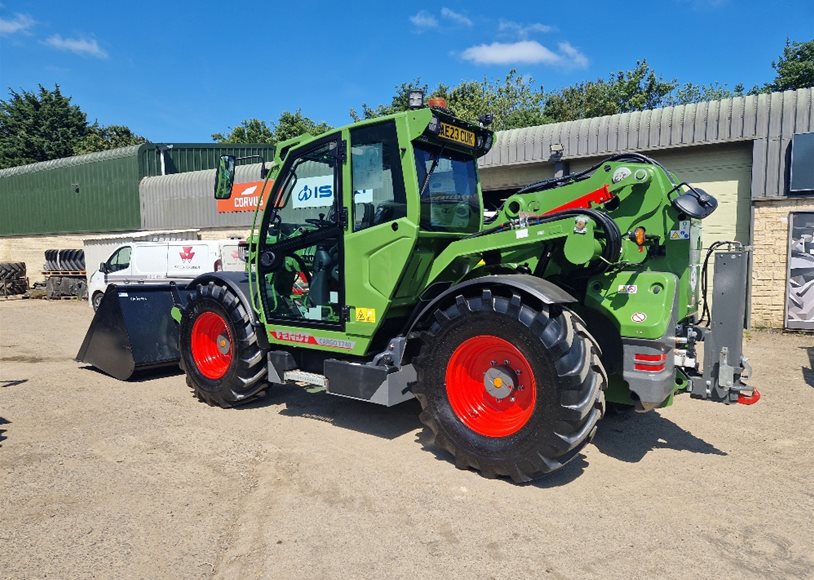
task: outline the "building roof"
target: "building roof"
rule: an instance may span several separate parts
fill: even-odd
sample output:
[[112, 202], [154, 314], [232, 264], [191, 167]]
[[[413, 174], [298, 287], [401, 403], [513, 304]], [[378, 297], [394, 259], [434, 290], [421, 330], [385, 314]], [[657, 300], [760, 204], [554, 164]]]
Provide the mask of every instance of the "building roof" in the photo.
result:
[[136, 156], [141, 145], [130, 146], [74, 156], [3, 169], [0, 169], [0, 178], [13, 176], [60, 168], [82, 165], [95, 162]]

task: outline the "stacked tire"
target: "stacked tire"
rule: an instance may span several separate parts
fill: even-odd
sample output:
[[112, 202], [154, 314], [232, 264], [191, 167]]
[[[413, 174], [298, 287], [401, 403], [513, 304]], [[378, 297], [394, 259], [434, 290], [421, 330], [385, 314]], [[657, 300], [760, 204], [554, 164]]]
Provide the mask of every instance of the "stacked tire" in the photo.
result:
[[0, 296], [24, 294], [27, 290], [26, 266], [24, 262], [0, 262]]
[[46, 274], [46, 298], [53, 299], [74, 296], [83, 299], [87, 298], [87, 283], [85, 277], [85, 271], [86, 267], [84, 249], [49, 249], [44, 252], [45, 257], [44, 270]]
[[50, 249], [45, 251], [45, 261], [44, 268], [46, 272], [64, 271], [77, 272], [84, 272], [86, 267], [84, 250], [80, 249]]

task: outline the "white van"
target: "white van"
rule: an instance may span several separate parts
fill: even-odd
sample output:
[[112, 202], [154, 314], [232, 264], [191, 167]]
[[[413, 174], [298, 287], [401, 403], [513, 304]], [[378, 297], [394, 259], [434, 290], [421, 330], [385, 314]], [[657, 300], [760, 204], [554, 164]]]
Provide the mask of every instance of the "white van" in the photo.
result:
[[213, 241], [191, 240], [156, 242], [134, 242], [120, 246], [113, 251], [106, 261], [101, 263], [99, 269], [90, 277], [88, 287], [88, 298], [90, 304], [96, 311], [109, 284], [167, 283], [171, 281], [186, 282], [203, 273], [222, 270], [229, 271], [243, 271], [247, 265], [241, 256], [241, 240], [236, 239]]

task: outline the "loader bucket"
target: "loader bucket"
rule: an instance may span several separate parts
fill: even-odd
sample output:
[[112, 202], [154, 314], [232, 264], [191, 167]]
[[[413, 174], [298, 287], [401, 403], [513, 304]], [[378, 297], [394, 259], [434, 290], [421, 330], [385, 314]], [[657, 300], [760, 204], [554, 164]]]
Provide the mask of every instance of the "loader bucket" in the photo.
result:
[[[132, 285], [109, 286], [88, 330], [75, 360], [89, 364], [120, 380], [128, 380], [135, 372], [162, 367], [177, 365], [180, 359], [178, 342], [179, 332], [177, 323], [171, 318], [170, 311], [174, 303], [170, 284]], [[189, 291], [182, 287], [176, 287], [183, 303]]]

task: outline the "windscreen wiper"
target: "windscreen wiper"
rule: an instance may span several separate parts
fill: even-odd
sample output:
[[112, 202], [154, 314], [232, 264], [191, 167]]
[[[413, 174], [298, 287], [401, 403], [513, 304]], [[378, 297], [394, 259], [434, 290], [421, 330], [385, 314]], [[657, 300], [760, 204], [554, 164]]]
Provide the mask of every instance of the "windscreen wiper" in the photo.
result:
[[425, 178], [421, 188], [419, 192], [419, 197], [422, 197], [429, 183], [430, 178], [437, 167], [441, 156], [446, 148], [443, 145], [434, 158], [431, 166]]

